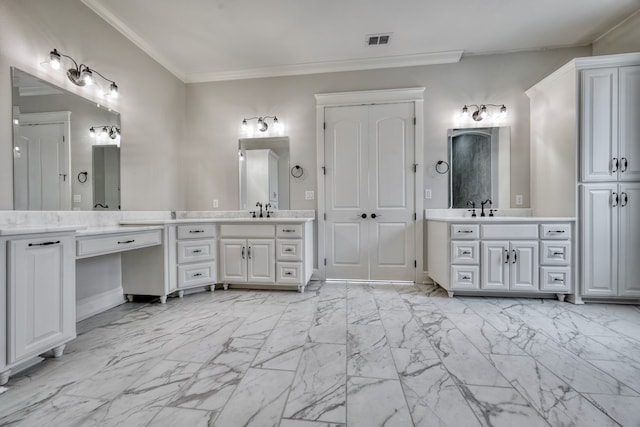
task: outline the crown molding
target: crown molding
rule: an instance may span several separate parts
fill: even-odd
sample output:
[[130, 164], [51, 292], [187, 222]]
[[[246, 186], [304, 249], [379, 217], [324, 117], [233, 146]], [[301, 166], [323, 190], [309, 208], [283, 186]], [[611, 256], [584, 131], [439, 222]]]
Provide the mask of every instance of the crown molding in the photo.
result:
[[185, 81], [185, 73], [176, 65], [152, 47], [148, 43], [121, 20], [103, 6], [99, 0], [80, 0], [84, 4], [138, 47], [184, 83]]
[[316, 74], [325, 73], [393, 68], [454, 63], [459, 62], [463, 54], [462, 50], [440, 52], [386, 57], [336, 61], [329, 61], [289, 65], [218, 72], [190, 74], [186, 78], [185, 83], [196, 83], [259, 78]]

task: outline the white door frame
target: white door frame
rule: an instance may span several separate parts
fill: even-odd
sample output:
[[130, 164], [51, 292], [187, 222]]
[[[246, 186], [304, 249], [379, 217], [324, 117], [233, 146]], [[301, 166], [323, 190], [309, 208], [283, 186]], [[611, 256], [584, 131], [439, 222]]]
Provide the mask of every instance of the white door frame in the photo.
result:
[[413, 102], [415, 118], [414, 134], [416, 171], [415, 176], [415, 206], [416, 221], [415, 228], [416, 258], [417, 264], [415, 278], [416, 283], [422, 283], [424, 274], [423, 261], [423, 213], [424, 165], [419, 163], [424, 161], [424, 87], [411, 88], [350, 92], [316, 94], [316, 155], [317, 163], [318, 247], [318, 275], [321, 280], [326, 279], [326, 268], [323, 261], [326, 257], [325, 236], [326, 224], [324, 218], [326, 212], [325, 201], [324, 164], [325, 164], [324, 147], [325, 135], [324, 131], [325, 113], [325, 108], [330, 107], [408, 102]]

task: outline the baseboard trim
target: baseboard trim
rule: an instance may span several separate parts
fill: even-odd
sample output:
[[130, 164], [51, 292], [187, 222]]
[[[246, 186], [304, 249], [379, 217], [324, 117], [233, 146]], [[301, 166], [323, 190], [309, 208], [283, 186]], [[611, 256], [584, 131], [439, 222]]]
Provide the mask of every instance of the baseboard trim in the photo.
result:
[[122, 287], [120, 287], [77, 301], [76, 306], [76, 321], [80, 321], [95, 315], [126, 302]]

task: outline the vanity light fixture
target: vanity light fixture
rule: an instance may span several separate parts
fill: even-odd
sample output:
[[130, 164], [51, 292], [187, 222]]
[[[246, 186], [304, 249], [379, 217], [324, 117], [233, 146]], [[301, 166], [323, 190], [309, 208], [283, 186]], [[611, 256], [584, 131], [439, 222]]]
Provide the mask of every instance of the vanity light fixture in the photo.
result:
[[96, 128], [101, 131], [101, 136], [107, 136], [112, 139], [117, 139], [120, 135], [120, 129], [115, 126], [111, 125], [105, 125], [101, 126], [97, 126], [93, 127], [93, 125], [89, 130], [89, 136], [94, 139], [97, 135], [97, 131]]
[[245, 118], [242, 121], [242, 126], [243, 130], [248, 131], [248, 121], [257, 120], [257, 129], [261, 132], [265, 132], [269, 127], [268, 123], [267, 123], [266, 119], [272, 119], [274, 129], [278, 130], [281, 129], [282, 124], [281, 124], [276, 116], [265, 116], [259, 117], [255, 116], [257, 117]]
[[507, 109], [504, 104], [483, 104], [477, 105], [475, 104], [463, 105], [462, 112], [463, 116], [469, 116], [469, 108], [474, 106], [475, 110], [471, 115], [471, 118], [475, 121], [479, 122], [488, 117], [489, 115], [487, 107], [494, 107], [499, 108], [500, 117], [506, 116]]
[[73, 62], [74, 67], [69, 68], [67, 71], [67, 76], [69, 80], [77, 86], [83, 87], [93, 85], [95, 81], [94, 74], [99, 76], [106, 81], [110, 83], [108, 92], [104, 93], [104, 96], [109, 96], [115, 99], [119, 94], [118, 85], [112, 80], [107, 78], [96, 70], [91, 68], [84, 64], [79, 64], [71, 57], [61, 53], [54, 48], [49, 54], [49, 60], [45, 62], [50, 65], [52, 69], [57, 70], [61, 67], [63, 58], [66, 58]]

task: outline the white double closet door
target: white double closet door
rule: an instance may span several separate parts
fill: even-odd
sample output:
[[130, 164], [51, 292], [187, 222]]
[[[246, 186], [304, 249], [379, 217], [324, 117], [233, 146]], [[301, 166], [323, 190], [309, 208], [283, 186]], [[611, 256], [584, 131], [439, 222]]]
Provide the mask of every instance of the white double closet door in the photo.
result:
[[415, 256], [416, 252], [414, 188], [415, 182], [414, 103], [399, 103], [325, 108], [325, 205], [326, 211], [325, 234], [326, 278], [331, 279], [415, 281]]

